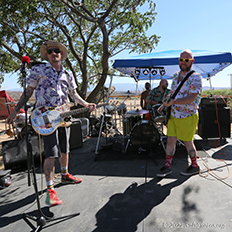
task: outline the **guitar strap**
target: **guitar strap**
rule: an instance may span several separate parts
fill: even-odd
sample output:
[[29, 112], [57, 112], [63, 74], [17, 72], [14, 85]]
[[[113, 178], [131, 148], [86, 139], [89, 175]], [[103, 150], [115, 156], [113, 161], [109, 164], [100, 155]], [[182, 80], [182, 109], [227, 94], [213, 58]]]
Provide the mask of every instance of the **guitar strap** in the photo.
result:
[[[190, 76], [196, 71], [193, 70], [189, 72], [181, 82], [177, 88], [172, 96], [171, 96], [168, 102], [170, 101], [170, 99], [175, 99], [176, 96], [185, 82], [189, 77]], [[166, 113], [166, 124], [167, 124], [170, 114], [172, 105], [171, 107], [170, 105], [168, 108], [167, 106]]]
[[181, 82], [177, 88], [174, 93], [171, 97], [173, 100], [175, 98], [178, 93], [185, 82], [195, 71], [193, 70], [189, 72]]
[[71, 85], [68, 72], [65, 70], [66, 77], [69, 87], [69, 89], [70, 95], [74, 102], [74, 103], [76, 107], [76, 104], [75, 99], [71, 90]]

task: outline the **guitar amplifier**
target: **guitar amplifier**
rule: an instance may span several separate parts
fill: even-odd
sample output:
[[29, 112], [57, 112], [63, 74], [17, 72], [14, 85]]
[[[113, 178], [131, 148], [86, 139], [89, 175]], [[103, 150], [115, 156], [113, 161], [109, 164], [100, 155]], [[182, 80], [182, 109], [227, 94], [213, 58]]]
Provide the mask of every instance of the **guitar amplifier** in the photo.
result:
[[78, 119], [73, 119], [71, 126], [70, 133], [70, 141], [69, 139], [70, 145], [70, 150], [78, 148], [83, 146], [83, 140], [82, 136], [81, 121]]
[[[26, 138], [22, 138], [24, 139], [18, 139], [7, 141], [3, 141], [2, 144], [2, 152], [3, 160], [5, 167], [5, 169], [8, 169], [27, 166], [27, 147]], [[35, 161], [39, 160], [40, 154], [40, 147], [42, 148], [41, 149], [42, 155], [44, 150], [43, 144], [41, 138], [41, 146], [39, 146], [39, 140], [38, 135], [34, 135], [36, 136], [31, 136], [32, 154], [35, 160]]]
[[227, 107], [227, 98], [211, 97], [203, 97], [202, 99], [201, 97], [201, 101], [199, 107], [199, 108], [204, 109], [211, 108], [215, 108], [215, 104], [217, 104], [217, 108], [220, 108]]
[[[216, 111], [216, 110], [212, 108], [204, 109], [199, 109], [199, 114], [198, 131], [198, 135], [202, 137], [203, 139], [208, 138], [230, 138], [231, 136], [231, 126], [230, 113], [230, 109], [229, 107], [225, 107]], [[217, 122], [218, 119], [218, 124]]]

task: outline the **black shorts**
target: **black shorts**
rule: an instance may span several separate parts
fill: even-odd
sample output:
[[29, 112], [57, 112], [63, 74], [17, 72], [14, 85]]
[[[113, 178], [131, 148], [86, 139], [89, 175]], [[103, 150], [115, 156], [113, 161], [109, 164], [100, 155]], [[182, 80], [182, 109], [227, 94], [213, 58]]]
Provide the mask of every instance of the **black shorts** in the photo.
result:
[[57, 158], [61, 157], [61, 153], [63, 153], [68, 154], [70, 150], [69, 142], [70, 134], [70, 127], [59, 127], [55, 132], [47, 136], [43, 136], [44, 147], [44, 151], [45, 159], [48, 158]]

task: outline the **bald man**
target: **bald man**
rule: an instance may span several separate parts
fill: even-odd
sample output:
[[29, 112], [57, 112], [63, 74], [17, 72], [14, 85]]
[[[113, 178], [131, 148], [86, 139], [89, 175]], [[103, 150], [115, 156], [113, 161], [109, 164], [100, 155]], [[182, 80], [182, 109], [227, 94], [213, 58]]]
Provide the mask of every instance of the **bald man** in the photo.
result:
[[[166, 107], [171, 106], [171, 115], [168, 121], [167, 128], [167, 134], [166, 157], [165, 164], [160, 170], [157, 174], [158, 177], [165, 177], [172, 173], [171, 166], [172, 160], [175, 153], [177, 139], [181, 140], [184, 144], [188, 154], [191, 160], [191, 164], [184, 170], [180, 172], [183, 175], [188, 176], [198, 174], [200, 170], [197, 161], [196, 149], [193, 141], [197, 126], [198, 122], [198, 113], [197, 109], [200, 102], [202, 89], [202, 76], [198, 73], [195, 72], [189, 76], [174, 99], [172, 99], [168, 102], [164, 102], [162, 106], [157, 110], [160, 112]], [[179, 60], [179, 64], [180, 70], [174, 74], [172, 83], [171, 88], [171, 94], [173, 94], [181, 82], [190, 71], [191, 71], [194, 60], [193, 54], [191, 50], [188, 49], [181, 52]]]
[[168, 81], [166, 79], [162, 79], [160, 82], [158, 87], [152, 89], [147, 96], [146, 101], [147, 105], [147, 109], [151, 110], [153, 105], [155, 105], [163, 102], [163, 98], [164, 100], [170, 92], [170, 91], [171, 90], [167, 89], [168, 85]]

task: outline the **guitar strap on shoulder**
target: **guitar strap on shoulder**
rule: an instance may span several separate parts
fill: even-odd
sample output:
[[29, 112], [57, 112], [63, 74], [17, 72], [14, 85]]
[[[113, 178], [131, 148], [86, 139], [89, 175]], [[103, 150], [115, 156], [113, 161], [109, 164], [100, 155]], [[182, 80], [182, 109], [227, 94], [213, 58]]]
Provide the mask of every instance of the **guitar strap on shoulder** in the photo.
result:
[[186, 80], [196, 71], [193, 70], [189, 72], [181, 82], [177, 88], [174, 93], [171, 97], [173, 99], [174, 99], [183, 85]]
[[65, 70], [66, 77], [69, 87], [69, 92], [71, 96], [71, 97], [73, 100], [76, 107], [76, 104], [75, 99], [71, 90], [71, 85], [68, 72]]

